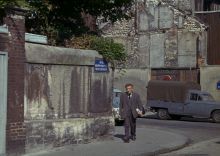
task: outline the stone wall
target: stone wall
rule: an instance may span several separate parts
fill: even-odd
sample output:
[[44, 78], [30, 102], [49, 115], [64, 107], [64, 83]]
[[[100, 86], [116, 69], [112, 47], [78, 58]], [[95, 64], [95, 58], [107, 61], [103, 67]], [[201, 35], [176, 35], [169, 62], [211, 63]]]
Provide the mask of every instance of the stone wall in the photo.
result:
[[186, 13], [187, 14], [192, 14], [194, 7], [194, 0], [162, 0], [162, 2], [166, 3], [172, 6], [174, 6], [178, 9]]
[[112, 105], [113, 74], [110, 67], [109, 72], [95, 72], [94, 69], [95, 59], [103, 57], [96, 52], [97, 51], [62, 48], [36, 44], [26, 43], [26, 57], [27, 61], [26, 65], [25, 82], [25, 108], [26, 136], [26, 152], [30, 153], [43, 148], [50, 148], [75, 143], [84, 143], [89, 142], [93, 139], [111, 138], [114, 128], [114, 120], [112, 116]]
[[[167, 69], [165, 68], [174, 69], [187, 69], [196, 68], [202, 64], [206, 64], [206, 60], [207, 50], [205, 25], [193, 18], [190, 12], [192, 7], [191, 1], [176, 0], [172, 1], [148, 0], [138, 0], [134, 6], [132, 11], [134, 15], [130, 20], [126, 21], [117, 22], [113, 25], [108, 24], [102, 28], [102, 35], [106, 37], [112, 37], [116, 41], [124, 44], [126, 48], [126, 52], [128, 53], [128, 59], [124, 68], [128, 71], [137, 69], [137, 71], [141, 71], [145, 70], [145, 80], [148, 80], [151, 69]], [[135, 85], [139, 86], [139, 82], [143, 81], [138, 76], [143, 74], [142, 73], [136, 74], [136, 81], [133, 81], [135, 76], [128, 74], [126, 80], [127, 81], [132, 81]], [[120, 80], [122, 81], [116, 80], [117, 84], [124, 83], [123, 79]], [[145, 90], [144, 85], [137, 90]], [[142, 99], [146, 99], [146, 95], [142, 93]]]

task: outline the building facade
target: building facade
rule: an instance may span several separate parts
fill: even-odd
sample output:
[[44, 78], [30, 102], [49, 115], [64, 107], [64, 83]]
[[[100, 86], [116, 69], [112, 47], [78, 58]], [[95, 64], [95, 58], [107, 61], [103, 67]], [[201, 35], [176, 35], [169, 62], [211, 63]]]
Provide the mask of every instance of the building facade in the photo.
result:
[[123, 85], [128, 82], [132, 82], [136, 86], [136, 90], [141, 94], [142, 100], [145, 104], [146, 100], [146, 88], [148, 80], [153, 79], [164, 79], [168, 76], [174, 80], [199, 82], [199, 66], [203, 65], [207, 63], [207, 38], [206, 25], [193, 16], [193, 9], [192, 1], [174, 0], [169, 1], [149, 0], [137, 0], [131, 13], [132, 17], [131, 19], [117, 22], [113, 25], [107, 23], [101, 26], [102, 35], [106, 37], [111, 37], [115, 39], [115, 41], [119, 42], [125, 45], [128, 55], [128, 59], [126, 65], [122, 67], [126, 69], [125, 73], [120, 72], [120, 66], [115, 75], [114, 87], [123, 90]]

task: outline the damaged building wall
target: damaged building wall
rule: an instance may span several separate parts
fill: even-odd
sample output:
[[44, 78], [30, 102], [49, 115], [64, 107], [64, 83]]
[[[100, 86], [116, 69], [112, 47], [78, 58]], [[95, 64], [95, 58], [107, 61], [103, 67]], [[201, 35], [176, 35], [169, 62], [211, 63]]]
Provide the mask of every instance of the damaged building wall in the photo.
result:
[[27, 60], [25, 78], [25, 110], [26, 136], [26, 153], [33, 152], [42, 148], [47, 148], [60, 146], [75, 143], [84, 143], [89, 141], [92, 139], [98, 139], [104, 137], [111, 137], [114, 127], [114, 121], [112, 115], [111, 103], [113, 83], [112, 71], [106, 72], [94, 72], [94, 64], [96, 58], [102, 58], [96, 51], [84, 50], [86, 51], [81, 50], [62, 48], [26, 43], [25, 47]]
[[194, 5], [194, 0], [160, 0], [163, 2], [175, 7], [176, 8], [181, 11], [182, 11], [187, 14], [191, 14], [193, 13]]
[[[115, 87], [118, 87], [120, 83], [125, 83], [132, 81], [135, 85], [140, 86], [139, 83], [143, 81], [143, 85], [135, 90], [141, 94], [144, 104], [146, 101], [146, 94], [142, 92], [145, 88], [149, 79], [155, 78], [157, 79], [161, 77], [162, 70], [167, 69], [172, 73], [179, 73], [175, 77], [182, 81], [191, 79], [191, 81], [198, 81], [197, 70], [198, 65], [202, 64], [206, 64], [206, 57], [207, 53], [206, 44], [206, 36], [205, 25], [201, 23], [191, 16], [190, 10], [193, 8], [190, 1], [185, 1], [177, 0], [168, 2], [156, 0], [138, 0], [136, 4], [133, 7], [133, 12], [134, 16], [128, 21], [124, 20], [117, 22], [113, 25], [107, 24], [102, 28], [102, 35], [106, 37], [112, 37], [116, 41], [124, 44], [126, 48], [126, 52], [128, 53], [128, 59], [126, 64], [124, 67], [127, 73], [131, 73], [135, 70], [139, 71], [139, 74], [136, 73], [136, 80], [133, 81], [135, 76], [131, 74], [127, 74], [128, 78], [124, 75], [115, 78], [116, 83]], [[181, 72], [171, 72], [175, 69], [184, 70]], [[158, 77], [150, 74], [156, 72], [159, 72]], [[142, 75], [145, 74], [144, 79], [138, 76]], [[184, 71], [189, 69], [189, 72]], [[199, 60], [201, 64], [198, 64]], [[119, 89], [124, 90], [121, 87]], [[192, 76], [191, 74], [196, 74]], [[167, 72], [169, 76], [169, 72]]]
[[[202, 43], [206, 43], [206, 40], [202, 37], [206, 35], [205, 29], [205, 25], [200, 23], [197, 20], [186, 14], [184, 14], [175, 8], [171, 6], [166, 3], [159, 3], [148, 1], [146, 5], [141, 2], [138, 3], [138, 9], [137, 14], [137, 19], [142, 20], [138, 17], [145, 12], [145, 16], [151, 17], [151, 20], [143, 21], [138, 21], [137, 27], [139, 35], [145, 34], [149, 34], [150, 38], [150, 48], [148, 52], [151, 55], [155, 55], [155, 53], [160, 53], [160, 56], [164, 56], [164, 60], [160, 65], [161, 68], [166, 67], [196, 67], [197, 63], [197, 58], [196, 58], [199, 47], [199, 45], [205, 45]], [[154, 66], [151, 63], [156, 61], [153, 57], [150, 61], [150, 68], [158, 68], [158, 64]], [[204, 58], [206, 55], [206, 49], [202, 49], [205, 51], [199, 51]], [[143, 23], [146, 27], [141, 26]], [[154, 27], [150, 27], [150, 25], [154, 25]], [[186, 60], [186, 57], [191, 58]], [[196, 43], [198, 38], [198, 44]]]

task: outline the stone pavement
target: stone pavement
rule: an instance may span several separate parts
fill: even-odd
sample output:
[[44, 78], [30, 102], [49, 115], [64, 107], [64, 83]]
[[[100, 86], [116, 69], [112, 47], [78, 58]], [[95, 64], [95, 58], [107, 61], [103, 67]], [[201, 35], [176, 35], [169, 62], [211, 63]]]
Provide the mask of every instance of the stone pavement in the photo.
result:
[[193, 146], [186, 147], [182, 149], [168, 154], [163, 154], [159, 156], [220, 156], [220, 138], [215, 138], [210, 140], [197, 143], [192, 145]]
[[189, 143], [189, 139], [183, 136], [169, 132], [159, 130], [155, 129], [143, 128], [137, 128], [137, 141], [130, 141], [130, 143], [124, 143], [122, 139], [124, 132], [123, 126], [115, 127], [114, 139], [110, 140], [102, 141], [96, 141], [86, 144], [69, 145], [61, 148], [55, 148], [51, 150], [40, 151], [37, 153], [30, 154], [25, 154], [25, 156], [82, 156], [153, 156], [162, 153], [167, 152], [184, 147]]

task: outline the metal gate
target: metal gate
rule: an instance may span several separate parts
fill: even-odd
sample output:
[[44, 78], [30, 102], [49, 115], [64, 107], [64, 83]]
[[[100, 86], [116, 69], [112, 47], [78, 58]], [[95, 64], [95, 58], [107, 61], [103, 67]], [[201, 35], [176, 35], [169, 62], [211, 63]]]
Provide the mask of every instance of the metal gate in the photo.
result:
[[8, 66], [8, 54], [5, 52], [0, 52], [0, 156], [1, 156], [5, 155], [6, 151], [6, 126], [7, 108], [7, 84]]

